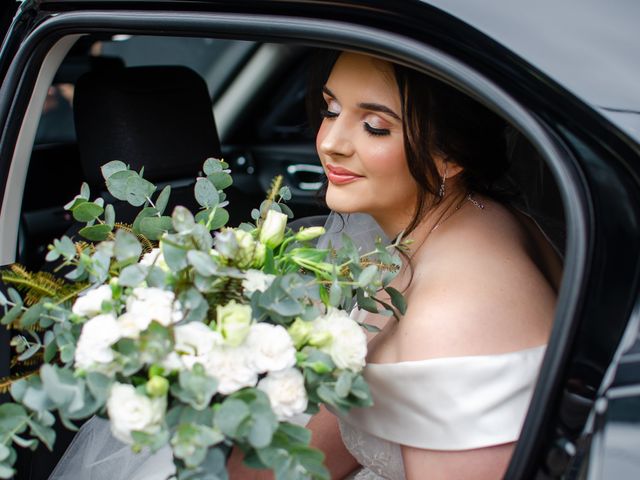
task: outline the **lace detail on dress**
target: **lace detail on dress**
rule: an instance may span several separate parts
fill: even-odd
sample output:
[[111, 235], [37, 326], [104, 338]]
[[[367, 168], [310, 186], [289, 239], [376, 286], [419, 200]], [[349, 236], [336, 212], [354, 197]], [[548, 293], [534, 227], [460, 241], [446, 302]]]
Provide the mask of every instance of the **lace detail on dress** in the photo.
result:
[[340, 429], [345, 446], [364, 468], [354, 476], [354, 480], [405, 480], [405, 474], [400, 446], [369, 434], [352, 426], [338, 418]]

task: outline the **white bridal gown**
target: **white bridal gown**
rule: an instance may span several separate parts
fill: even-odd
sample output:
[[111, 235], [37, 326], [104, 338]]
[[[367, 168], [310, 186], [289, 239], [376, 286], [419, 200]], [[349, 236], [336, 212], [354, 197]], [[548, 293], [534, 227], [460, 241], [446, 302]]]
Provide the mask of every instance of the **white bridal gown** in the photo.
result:
[[374, 407], [353, 410], [339, 419], [344, 444], [364, 468], [354, 476], [354, 480], [401, 480], [405, 478], [400, 444], [426, 449], [443, 450], [465, 450], [502, 444], [517, 441], [546, 346], [538, 347], [504, 354], [442, 358], [387, 364], [368, 364], [363, 373], [371, 389]]

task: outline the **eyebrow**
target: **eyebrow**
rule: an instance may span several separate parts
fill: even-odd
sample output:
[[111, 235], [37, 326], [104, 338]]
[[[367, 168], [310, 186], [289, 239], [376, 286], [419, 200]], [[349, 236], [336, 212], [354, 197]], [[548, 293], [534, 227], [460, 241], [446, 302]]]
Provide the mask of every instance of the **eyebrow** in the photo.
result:
[[[382, 104], [365, 102], [363, 103], [359, 103], [357, 106], [362, 109], [367, 110], [385, 113], [393, 117], [398, 120], [401, 120], [400, 116], [388, 107]], [[322, 91], [333, 98], [337, 99], [336, 95], [327, 87], [324, 85]]]

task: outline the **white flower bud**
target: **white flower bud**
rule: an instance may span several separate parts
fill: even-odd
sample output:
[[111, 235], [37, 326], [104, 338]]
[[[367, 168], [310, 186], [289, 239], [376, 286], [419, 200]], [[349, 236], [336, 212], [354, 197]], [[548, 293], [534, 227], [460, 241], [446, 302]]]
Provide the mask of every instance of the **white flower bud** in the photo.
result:
[[317, 226], [315, 227], [304, 228], [295, 234], [295, 239], [299, 241], [309, 241], [314, 239], [320, 236], [325, 234], [325, 228], [323, 227]]
[[233, 299], [230, 302], [223, 306], [218, 305], [216, 308], [217, 314], [217, 329], [223, 336], [226, 344], [232, 346], [238, 346], [243, 342], [249, 331], [251, 323], [252, 310], [250, 306], [236, 303]]
[[281, 213], [274, 210], [269, 210], [263, 223], [260, 229], [260, 242], [261, 242], [271, 248], [277, 247], [284, 240], [284, 234], [288, 218], [286, 214]]

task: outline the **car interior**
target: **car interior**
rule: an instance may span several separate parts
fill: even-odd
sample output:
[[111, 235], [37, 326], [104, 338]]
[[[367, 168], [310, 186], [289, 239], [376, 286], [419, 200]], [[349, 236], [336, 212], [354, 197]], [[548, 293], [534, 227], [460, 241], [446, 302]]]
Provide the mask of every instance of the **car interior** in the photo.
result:
[[[210, 38], [103, 34], [83, 36], [76, 40], [61, 63], [46, 94], [29, 159], [20, 216], [16, 261], [33, 270], [42, 269], [49, 242], [73, 230], [73, 218], [62, 207], [79, 193], [82, 181], [90, 185], [93, 197], [99, 195], [109, 202], [99, 167], [111, 160], [121, 160], [137, 170], [144, 168], [144, 177], [160, 186], [172, 185], [172, 205], [181, 204], [194, 207], [192, 189], [205, 158], [222, 157], [231, 167], [234, 183], [227, 191], [231, 226], [250, 219], [250, 211], [261, 203], [274, 176], [281, 174], [293, 193], [290, 205], [298, 222], [322, 225], [328, 212], [321, 195], [325, 178], [315, 150], [314, 134], [307, 118], [306, 106], [310, 46]], [[527, 138], [514, 127], [507, 132], [512, 162], [512, 182], [522, 193], [518, 207], [533, 217], [562, 255], [565, 248], [565, 222], [560, 193], [547, 164]], [[38, 449], [38, 466], [24, 459], [30, 470], [23, 478], [45, 478], [72, 437], [70, 433], [59, 442], [52, 456]], [[132, 222], [133, 210], [122, 202], [116, 205], [119, 221]]]

